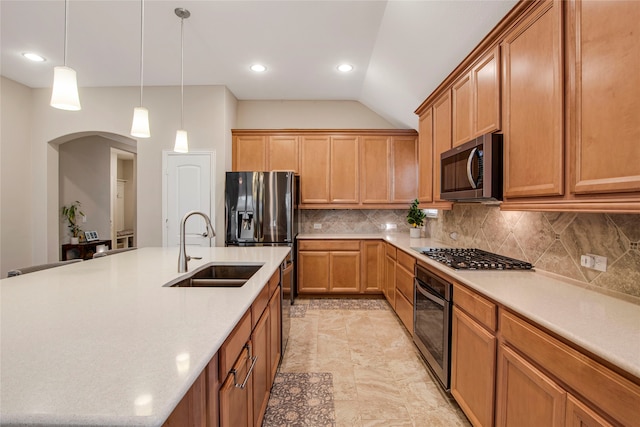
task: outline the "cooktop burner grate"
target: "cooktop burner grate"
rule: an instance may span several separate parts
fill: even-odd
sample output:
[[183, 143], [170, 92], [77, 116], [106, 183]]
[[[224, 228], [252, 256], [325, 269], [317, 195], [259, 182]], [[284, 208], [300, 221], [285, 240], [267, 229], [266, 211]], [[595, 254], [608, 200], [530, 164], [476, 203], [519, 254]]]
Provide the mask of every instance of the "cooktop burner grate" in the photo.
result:
[[531, 263], [500, 255], [474, 248], [470, 249], [460, 248], [418, 248], [417, 251], [436, 261], [458, 270], [530, 270], [534, 267]]

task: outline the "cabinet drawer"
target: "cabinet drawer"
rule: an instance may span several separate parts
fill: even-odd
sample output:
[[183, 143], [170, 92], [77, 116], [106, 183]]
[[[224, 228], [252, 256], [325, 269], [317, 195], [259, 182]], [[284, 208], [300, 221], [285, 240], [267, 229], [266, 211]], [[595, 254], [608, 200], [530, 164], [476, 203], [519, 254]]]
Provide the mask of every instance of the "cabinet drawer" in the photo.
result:
[[226, 378], [228, 373], [245, 345], [249, 340], [252, 329], [251, 318], [251, 310], [247, 310], [247, 311], [226, 340], [221, 347], [219, 353], [219, 378]]
[[455, 305], [461, 308], [484, 326], [492, 331], [496, 331], [497, 321], [497, 309], [496, 305], [481, 296], [461, 285], [454, 283], [454, 295], [453, 300]]
[[[414, 277], [413, 270], [410, 272], [401, 267], [396, 266], [396, 289], [401, 292], [408, 301], [413, 305], [414, 293]], [[400, 252], [397, 253], [400, 254]]]
[[251, 307], [251, 316], [252, 320], [251, 325], [253, 330], [258, 322], [263, 312], [267, 306], [270, 298], [269, 286], [270, 285], [266, 284], [261, 291], [254, 301]]
[[396, 290], [395, 299], [395, 310], [398, 316], [410, 334], [413, 336], [413, 304], [406, 299], [403, 294]]
[[400, 250], [397, 250], [397, 256], [396, 254], [397, 263], [413, 274], [415, 267], [416, 259], [412, 256]]
[[301, 250], [338, 251], [360, 251], [360, 240], [302, 240], [298, 242], [298, 249]]
[[635, 425], [640, 417], [640, 385], [634, 383], [594, 361], [585, 355], [570, 347], [509, 312], [500, 309], [500, 328], [504, 339], [519, 349], [535, 362], [588, 401], [595, 402], [601, 410], [624, 425]]
[[386, 255], [388, 256], [394, 260], [396, 259], [396, 255], [397, 251], [396, 247], [388, 243], [385, 246]]

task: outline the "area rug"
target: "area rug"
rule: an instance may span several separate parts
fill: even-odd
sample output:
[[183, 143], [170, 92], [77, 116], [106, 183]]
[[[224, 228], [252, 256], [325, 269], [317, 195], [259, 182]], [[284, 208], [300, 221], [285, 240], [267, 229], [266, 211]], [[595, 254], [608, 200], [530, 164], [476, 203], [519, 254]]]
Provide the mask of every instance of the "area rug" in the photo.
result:
[[387, 310], [389, 307], [386, 301], [382, 299], [351, 299], [329, 298], [320, 298], [318, 299], [311, 299], [308, 304], [309, 306], [308, 310]]
[[333, 375], [329, 373], [278, 373], [275, 379], [262, 427], [301, 427], [305, 426], [322, 427], [335, 426], [335, 412], [333, 398]]

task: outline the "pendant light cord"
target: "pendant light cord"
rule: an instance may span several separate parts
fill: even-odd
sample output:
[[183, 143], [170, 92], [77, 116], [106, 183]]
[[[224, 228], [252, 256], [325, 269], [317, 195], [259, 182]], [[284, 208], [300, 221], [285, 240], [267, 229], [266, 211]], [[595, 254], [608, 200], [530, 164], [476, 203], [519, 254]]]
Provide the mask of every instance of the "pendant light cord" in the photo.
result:
[[68, 0], [65, 0], [65, 19], [64, 40], [63, 58], [65, 68], [67, 64], [67, 43], [68, 23]]
[[140, 106], [143, 107], [143, 69], [144, 47], [144, 0], [141, 0], [141, 24], [140, 29], [141, 27], [140, 38]]
[[184, 129], [184, 17], [181, 17], [181, 129]]

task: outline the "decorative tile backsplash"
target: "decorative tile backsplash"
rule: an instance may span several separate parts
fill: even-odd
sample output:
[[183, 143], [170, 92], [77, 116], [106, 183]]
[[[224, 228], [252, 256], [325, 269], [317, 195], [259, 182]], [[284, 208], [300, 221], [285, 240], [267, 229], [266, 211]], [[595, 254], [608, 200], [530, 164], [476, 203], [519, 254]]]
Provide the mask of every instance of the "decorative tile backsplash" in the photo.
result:
[[[455, 204], [451, 211], [440, 211], [437, 219], [427, 219], [425, 226], [425, 235], [452, 247], [475, 247], [530, 262], [538, 269], [548, 271], [583, 283], [588, 286], [606, 291], [640, 298], [640, 214], [604, 214], [557, 212], [524, 212], [502, 211], [496, 206], [476, 204]], [[406, 232], [410, 226], [406, 222], [406, 210], [303, 210], [301, 214], [301, 233], [374, 233], [383, 231], [382, 224], [396, 224], [398, 229], [389, 231]], [[601, 272], [580, 266], [580, 256], [584, 254], [593, 254], [607, 257], [607, 272]], [[322, 229], [314, 229], [314, 224], [322, 224]]]

